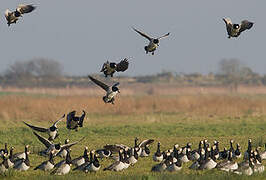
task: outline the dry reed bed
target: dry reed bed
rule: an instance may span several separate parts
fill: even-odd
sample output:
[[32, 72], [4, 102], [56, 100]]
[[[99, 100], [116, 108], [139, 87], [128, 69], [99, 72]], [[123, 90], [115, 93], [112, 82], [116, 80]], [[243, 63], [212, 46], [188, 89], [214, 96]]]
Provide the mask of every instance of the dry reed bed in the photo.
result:
[[52, 120], [59, 117], [63, 114], [76, 109], [79, 113], [83, 109], [90, 114], [104, 114], [122, 115], [158, 113], [162, 112], [165, 113], [179, 113], [189, 117], [190, 116], [200, 116], [207, 117], [211, 116], [229, 117], [227, 116], [240, 117], [246, 115], [261, 116], [266, 114], [266, 97], [258, 98], [251, 98], [238, 96], [222, 95], [189, 95], [167, 96], [157, 96], [153, 95], [145, 96], [119, 96], [116, 100], [115, 105], [105, 104], [102, 100], [101, 96], [53, 96], [55, 97], [37, 96], [10, 95], [0, 97], [0, 120], [14, 120], [18, 121], [25, 120], [43, 121]]
[[[127, 96], [130, 95], [181, 95], [185, 94], [189, 95], [200, 94], [231, 94], [229, 87], [213, 87], [211, 86], [207, 87], [199, 86], [201, 87], [195, 86], [183, 87], [178, 84], [160, 83], [161, 84], [145, 83], [134, 83], [130, 84], [126, 83], [120, 86], [122, 94]], [[0, 87], [0, 93], [2, 92], [21, 93], [50, 95], [65, 96], [75, 96], [73, 95], [84, 96], [82, 95], [88, 96], [103, 95], [103, 90], [91, 84], [86, 87], [77, 87], [55, 88], [28, 88]], [[239, 86], [238, 91], [239, 94], [247, 94], [251, 95], [258, 94], [266, 94], [266, 86]], [[107, 84], [111, 84], [109, 81]]]

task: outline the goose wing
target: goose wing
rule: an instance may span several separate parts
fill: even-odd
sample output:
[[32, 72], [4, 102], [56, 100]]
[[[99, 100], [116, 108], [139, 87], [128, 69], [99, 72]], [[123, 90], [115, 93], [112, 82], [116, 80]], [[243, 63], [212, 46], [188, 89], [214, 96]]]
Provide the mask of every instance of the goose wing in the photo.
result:
[[65, 113], [61, 118], [54, 122], [53, 126], [56, 126], [57, 124], [58, 123], [65, 118]]
[[111, 144], [106, 144], [104, 147], [104, 149], [109, 150], [112, 152], [118, 152], [122, 149], [129, 148], [128, 146], [121, 144], [117, 144], [109, 145]]
[[21, 13], [21, 14], [33, 12], [32, 11], [35, 9], [37, 8], [31, 4], [32, 5], [26, 5], [22, 4], [17, 7], [17, 11]]
[[43, 132], [47, 132], [48, 130], [48, 128], [44, 128], [31, 125], [23, 121], [23, 123], [32, 129], [36, 131]]
[[39, 140], [40, 141], [47, 147], [45, 148], [49, 148], [52, 144], [49, 140], [39, 135], [35, 132], [33, 132], [34, 134]]
[[109, 87], [109, 86], [100, 81], [96, 79], [91, 76], [88, 76], [92, 81], [106, 91], [108, 91]]
[[133, 27], [132, 27], [134, 31], [135, 31], [142, 36], [146, 38], [147, 38], [150, 42], [152, 38], [150, 37], [146, 34], [138, 30]]
[[125, 59], [121, 61], [117, 64], [116, 69], [117, 72], [122, 71], [123, 72], [127, 70], [129, 65], [128, 59], [126, 57]]
[[168, 33], [164, 35], [157, 38], [157, 39], [161, 39], [166, 37], [170, 35], [170, 32], [168, 32]]
[[61, 149], [65, 149], [69, 148], [74, 145], [80, 142], [86, 138], [84, 137], [79, 140], [72, 143], [68, 143], [68, 144], [61, 145]]
[[252, 27], [254, 23], [252, 22], [247, 21], [249, 20], [243, 20], [241, 23], [239, 33], [240, 33], [248, 29], [252, 28]]
[[143, 140], [139, 145], [139, 147], [144, 147], [154, 142], [154, 140], [152, 139], [145, 139], [147, 140]]
[[224, 23], [225, 21], [226, 27], [228, 34], [230, 34], [232, 27], [232, 23], [230, 19], [228, 18], [223, 18]]
[[6, 20], [10, 20], [9, 19], [11, 12], [8, 8], [7, 10], [6, 8], [5, 15]]

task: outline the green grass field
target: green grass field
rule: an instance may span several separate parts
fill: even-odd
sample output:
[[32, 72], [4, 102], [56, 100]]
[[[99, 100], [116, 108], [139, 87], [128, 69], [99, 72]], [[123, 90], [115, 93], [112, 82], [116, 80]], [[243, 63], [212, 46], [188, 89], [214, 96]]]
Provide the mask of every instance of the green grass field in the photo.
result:
[[[187, 142], [192, 142], [193, 149], [197, 148], [199, 140], [207, 138], [210, 143], [217, 139], [220, 143], [220, 148], [229, 147], [229, 140], [233, 139], [240, 144], [242, 148], [242, 153], [247, 147], [247, 141], [251, 137], [254, 146], [263, 146], [266, 141], [266, 115], [262, 113], [258, 116], [254, 116], [253, 114], [246, 110], [238, 116], [226, 115], [218, 115], [210, 116], [213, 112], [198, 116], [188, 110], [181, 112], [166, 112], [162, 111], [137, 113], [108, 113], [104, 114], [99, 112], [90, 112], [90, 109], [85, 109], [88, 114], [85, 120], [84, 127], [77, 132], [73, 131], [69, 132], [65, 127], [65, 121], [59, 123], [59, 137], [56, 142], [60, 141], [63, 143], [66, 138], [75, 141], [83, 137], [86, 137], [82, 142], [72, 148], [71, 154], [72, 158], [79, 156], [83, 153], [84, 146], [88, 146], [89, 150], [101, 148], [106, 144], [119, 143], [134, 146], [134, 138], [137, 137], [141, 140], [149, 138], [155, 139], [155, 143], [150, 147], [152, 153], [155, 153], [157, 141], [160, 141], [162, 145], [161, 149], [165, 150], [170, 148], [177, 143], [183, 147]], [[151, 173], [151, 167], [157, 163], [152, 161], [152, 157], [142, 158], [133, 166], [121, 172], [106, 172], [101, 170], [96, 173], [71, 172], [63, 177], [51, 175], [47, 172], [35, 171], [32, 169], [47, 158], [36, 155], [36, 152], [44, 147], [33, 134], [31, 130], [21, 122], [26, 121], [32, 124], [42, 126], [48, 127], [51, 123], [50, 119], [39, 121], [34, 112], [29, 108], [24, 109], [26, 114], [33, 114], [32, 120], [23, 118], [18, 121], [19, 117], [13, 120], [11, 115], [1, 116], [1, 109], [0, 112], [0, 145], [2, 149], [5, 142], [15, 147], [15, 152], [23, 151], [25, 145], [29, 143], [32, 154], [30, 154], [31, 168], [26, 172], [16, 172], [12, 170], [5, 175], [0, 175], [0, 178], [15, 179], [108, 179], [205, 179], [266, 179], [266, 173], [260, 174], [255, 174], [250, 177], [246, 176], [241, 176], [216, 170], [206, 171], [197, 171], [189, 170], [188, 167], [191, 163], [184, 164], [183, 169], [179, 172], [171, 173], [167, 172], [161, 173]], [[107, 159], [100, 161], [102, 169], [113, 161]], [[19, 106], [27, 107], [23, 101], [22, 105], [14, 103], [14, 107]], [[59, 162], [62, 158], [56, 157], [55, 162]], [[266, 97], [257, 99], [263, 99], [266, 103]], [[256, 96], [247, 98], [256, 99]], [[41, 97], [33, 97], [38, 100]], [[255, 111], [252, 108], [250, 112]]]

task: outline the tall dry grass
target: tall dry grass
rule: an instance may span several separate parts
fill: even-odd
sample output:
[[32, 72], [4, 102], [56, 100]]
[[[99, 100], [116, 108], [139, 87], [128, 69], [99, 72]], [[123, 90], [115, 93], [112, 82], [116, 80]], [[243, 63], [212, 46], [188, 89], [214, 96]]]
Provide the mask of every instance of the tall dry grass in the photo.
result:
[[162, 96], [153, 95], [133, 96], [118, 96], [114, 105], [104, 103], [101, 96], [41, 96], [9, 95], [0, 97], [0, 120], [8, 121], [11, 120], [19, 121], [23, 120], [44, 121], [53, 121], [60, 116], [73, 110], [77, 110], [80, 113], [83, 109], [90, 114], [117, 114], [124, 115], [131, 114], [164, 113], [180, 113], [186, 116], [200, 116], [204, 117], [223, 116], [229, 116], [238, 117], [246, 115], [257, 116], [266, 115], [266, 97], [257, 98], [228, 95], [204, 95], [199, 94], [195, 95], [184, 95]]

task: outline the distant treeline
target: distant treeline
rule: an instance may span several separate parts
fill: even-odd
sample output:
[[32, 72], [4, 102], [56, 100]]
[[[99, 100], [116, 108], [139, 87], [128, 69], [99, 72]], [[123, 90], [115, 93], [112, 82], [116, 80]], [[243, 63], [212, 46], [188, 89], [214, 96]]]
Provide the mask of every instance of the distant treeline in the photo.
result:
[[[219, 71], [215, 73], [209, 73], [207, 76], [199, 73], [194, 73], [188, 74], [164, 71], [160, 73], [153, 75], [131, 77], [123, 76], [119, 76], [115, 77], [114, 81], [119, 81], [125, 83], [173, 83], [182, 86], [228, 86], [233, 90], [237, 90], [238, 85], [266, 85], [266, 75], [261, 75], [252, 71], [252, 69], [242, 64], [239, 60], [233, 59], [227, 60], [225, 59], [220, 61], [219, 66]], [[86, 76], [74, 76], [64, 75], [63, 67], [58, 61], [43, 58], [39, 58], [21, 62], [16, 62], [10, 66], [7, 70], [0, 75], [0, 87], [5, 87], [70, 87], [74, 86], [79, 87], [87, 87], [91, 84]], [[94, 75], [98, 77], [102, 75]]]

